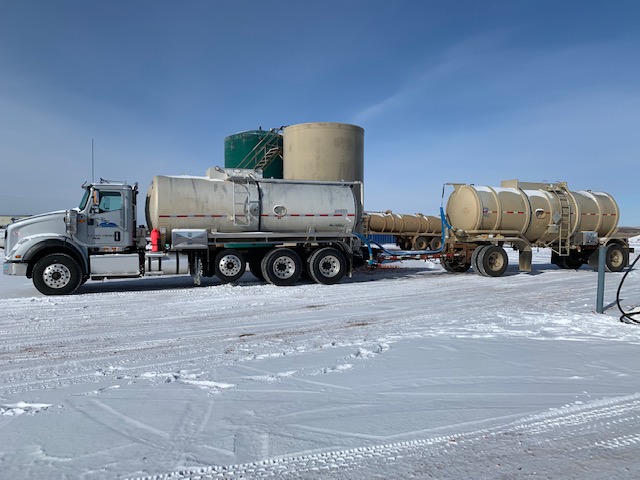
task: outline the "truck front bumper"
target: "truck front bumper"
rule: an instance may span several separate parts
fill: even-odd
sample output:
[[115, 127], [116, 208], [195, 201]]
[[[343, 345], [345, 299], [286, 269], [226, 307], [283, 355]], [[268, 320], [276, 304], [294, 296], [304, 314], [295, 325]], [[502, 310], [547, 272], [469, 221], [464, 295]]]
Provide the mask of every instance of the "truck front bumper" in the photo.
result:
[[26, 276], [27, 272], [27, 264], [19, 263], [3, 263], [3, 274], [8, 275]]

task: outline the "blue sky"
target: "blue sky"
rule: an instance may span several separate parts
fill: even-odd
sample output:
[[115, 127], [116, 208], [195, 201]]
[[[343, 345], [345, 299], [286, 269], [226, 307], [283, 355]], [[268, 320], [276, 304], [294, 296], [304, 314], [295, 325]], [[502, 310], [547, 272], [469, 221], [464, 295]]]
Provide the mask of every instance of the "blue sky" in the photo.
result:
[[444, 182], [462, 182], [498, 186], [503, 179], [518, 178], [525, 181], [567, 181], [573, 190], [589, 189], [610, 192], [620, 204], [622, 225], [640, 225], [640, 2], [627, 0], [608, 1], [360, 1], [350, 0], [257, 2], [232, 0], [180, 1], [0, 0], [0, 214], [27, 214], [75, 206], [81, 195], [80, 185], [91, 177], [91, 140], [95, 142], [95, 176], [140, 183], [143, 193], [155, 174], [203, 174], [209, 166], [223, 165], [223, 137], [244, 130], [319, 121], [355, 123], [365, 128], [365, 206], [368, 210], [437, 213]]

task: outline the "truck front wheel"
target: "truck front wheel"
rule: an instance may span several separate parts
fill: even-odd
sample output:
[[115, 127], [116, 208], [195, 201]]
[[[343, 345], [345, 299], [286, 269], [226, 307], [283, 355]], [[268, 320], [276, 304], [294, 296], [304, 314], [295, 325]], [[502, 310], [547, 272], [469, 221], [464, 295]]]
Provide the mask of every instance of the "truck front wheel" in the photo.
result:
[[38, 260], [33, 269], [32, 277], [34, 285], [38, 291], [45, 295], [67, 295], [75, 292], [82, 282], [82, 274], [81, 269], [77, 261], [67, 254], [49, 254]]

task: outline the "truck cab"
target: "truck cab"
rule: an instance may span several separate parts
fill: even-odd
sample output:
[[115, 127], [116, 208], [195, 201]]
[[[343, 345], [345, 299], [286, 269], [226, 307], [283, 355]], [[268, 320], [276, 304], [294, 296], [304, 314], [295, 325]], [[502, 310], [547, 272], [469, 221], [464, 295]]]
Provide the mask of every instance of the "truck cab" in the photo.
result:
[[2, 273], [10, 275], [23, 275], [33, 279], [33, 283], [40, 292], [48, 295], [72, 293], [91, 276], [93, 262], [101, 255], [119, 253], [136, 253], [135, 237], [137, 185], [131, 186], [123, 182], [102, 181], [98, 183], [85, 183], [83, 187], [85, 191], [79, 206], [70, 210], [53, 212], [31, 217], [9, 225], [5, 235], [5, 261]]
[[76, 242], [95, 253], [106, 252], [125, 252], [133, 247], [136, 221], [135, 214], [137, 188], [128, 185], [124, 183], [104, 182], [105, 183], [85, 185], [85, 193], [78, 208], [68, 211], [65, 220], [68, 231]]

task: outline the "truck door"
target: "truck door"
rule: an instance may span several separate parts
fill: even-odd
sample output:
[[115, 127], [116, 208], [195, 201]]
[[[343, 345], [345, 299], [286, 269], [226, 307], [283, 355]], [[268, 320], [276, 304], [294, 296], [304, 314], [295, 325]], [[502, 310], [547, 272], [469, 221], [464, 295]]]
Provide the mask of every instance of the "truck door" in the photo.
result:
[[128, 246], [124, 243], [125, 218], [125, 212], [122, 191], [95, 189], [94, 194], [93, 205], [88, 216], [87, 223], [88, 243], [96, 247], [115, 247], [116, 249]]

